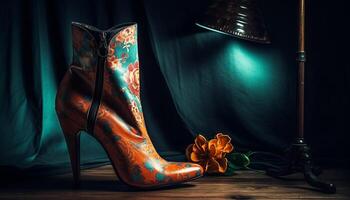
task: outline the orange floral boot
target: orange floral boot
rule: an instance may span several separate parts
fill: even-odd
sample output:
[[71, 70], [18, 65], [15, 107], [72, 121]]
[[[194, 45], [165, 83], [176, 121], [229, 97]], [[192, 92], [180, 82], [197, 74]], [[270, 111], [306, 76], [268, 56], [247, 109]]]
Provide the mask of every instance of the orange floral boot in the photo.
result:
[[56, 99], [56, 109], [63, 132], [66, 139], [71, 161], [75, 183], [79, 183], [80, 172], [79, 155], [79, 131], [86, 131], [99, 141], [107, 153], [116, 173], [122, 181], [131, 186], [146, 188], [167, 186], [189, 181], [202, 176], [203, 172], [201, 166], [197, 164], [177, 162], [168, 162], [160, 157], [156, 151], [147, 133], [140, 100], [139, 62], [138, 55], [136, 24], [128, 24], [117, 26], [105, 31], [101, 31], [94, 27], [78, 23], [72, 23], [73, 43], [73, 60], [59, 87]]

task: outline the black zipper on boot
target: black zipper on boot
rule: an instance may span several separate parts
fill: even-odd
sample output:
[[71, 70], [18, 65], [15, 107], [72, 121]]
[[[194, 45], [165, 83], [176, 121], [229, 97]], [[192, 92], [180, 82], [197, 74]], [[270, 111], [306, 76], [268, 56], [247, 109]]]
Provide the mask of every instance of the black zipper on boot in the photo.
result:
[[105, 64], [106, 63], [107, 49], [106, 32], [103, 32], [102, 35], [100, 42], [99, 49], [97, 50], [98, 60], [96, 74], [95, 87], [92, 102], [88, 113], [87, 124], [87, 129], [88, 133], [93, 134], [95, 123], [101, 100], [103, 88], [103, 80]]

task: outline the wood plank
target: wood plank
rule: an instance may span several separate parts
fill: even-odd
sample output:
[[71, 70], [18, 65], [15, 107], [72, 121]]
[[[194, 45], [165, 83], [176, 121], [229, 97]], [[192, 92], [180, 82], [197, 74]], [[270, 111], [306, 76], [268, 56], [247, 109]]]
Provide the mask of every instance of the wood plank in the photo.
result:
[[52, 200], [59, 199], [97, 199], [101, 200], [108, 199], [148, 199], [214, 199], [311, 199], [350, 199], [350, 184], [348, 183], [350, 172], [349, 170], [336, 170], [326, 171], [323, 176], [338, 185], [338, 191], [335, 195], [319, 193], [304, 183], [300, 175], [292, 175], [288, 180], [274, 179], [258, 172], [250, 171], [239, 171], [233, 176], [229, 177], [207, 176], [191, 182], [174, 187], [155, 190], [145, 191], [136, 190], [124, 185], [118, 181], [111, 166], [105, 166], [99, 168], [82, 171], [82, 184], [80, 189], [76, 190], [71, 188], [72, 180], [71, 174], [62, 175], [36, 179], [36, 180], [29, 179], [14, 181], [0, 188], [0, 199], [48, 199]]

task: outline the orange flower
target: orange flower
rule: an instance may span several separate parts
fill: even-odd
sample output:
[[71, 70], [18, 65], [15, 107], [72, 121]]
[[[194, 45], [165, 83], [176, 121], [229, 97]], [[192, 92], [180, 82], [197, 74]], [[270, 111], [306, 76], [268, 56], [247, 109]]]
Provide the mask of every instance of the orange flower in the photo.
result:
[[188, 146], [186, 150], [186, 155], [189, 161], [197, 163], [202, 166], [205, 172], [210, 173], [225, 173], [227, 169], [227, 165], [228, 161], [227, 162], [226, 154], [233, 151], [233, 145], [230, 143], [231, 139], [228, 135], [225, 135], [219, 132], [215, 137], [208, 142], [204, 136], [198, 135], [195, 139], [195, 143]]

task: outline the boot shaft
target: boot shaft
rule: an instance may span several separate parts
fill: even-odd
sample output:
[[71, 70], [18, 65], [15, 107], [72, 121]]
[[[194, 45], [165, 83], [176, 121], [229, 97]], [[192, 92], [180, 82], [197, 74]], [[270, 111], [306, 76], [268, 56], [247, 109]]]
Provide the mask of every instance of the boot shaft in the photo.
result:
[[[83, 96], [86, 101], [81, 103], [79, 113], [83, 112], [86, 116], [90, 115], [96, 98], [100, 98], [98, 104], [102, 103], [114, 110], [118, 111], [118, 114], [128, 123], [137, 127], [140, 131], [145, 130], [144, 122], [140, 100], [140, 91], [139, 68], [137, 40], [137, 25], [133, 23], [119, 25], [107, 30], [103, 31], [88, 25], [72, 22], [72, 28], [73, 50], [73, 59], [69, 69], [62, 81], [58, 91], [58, 96], [67, 98], [60, 101], [56, 101], [56, 107], [59, 107], [59, 111], [65, 110], [64, 107], [72, 107], [74, 99], [69, 98], [72, 94], [77, 93]], [[99, 95], [95, 96], [99, 89], [101, 90]], [[100, 75], [102, 80], [98, 81]], [[96, 88], [99, 84], [101, 88]], [[97, 113], [97, 110], [92, 112]]]
[[188, 163], [180, 163], [168, 162], [159, 156], [148, 135], [144, 123], [140, 100], [139, 62], [138, 57], [136, 24], [130, 24], [114, 27], [106, 31], [101, 31], [93, 27], [73, 22], [72, 28], [73, 36], [73, 60], [59, 87], [56, 99], [56, 109], [61, 126], [68, 145], [74, 176], [77, 184], [79, 179], [79, 133], [83, 130], [87, 131], [102, 145], [109, 157], [119, 179], [132, 186], [147, 188], [171, 185], [191, 180], [202, 175], [203, 171], [199, 165]]
[[[112, 50], [118, 47], [114, 43], [110, 47], [110, 43], [115, 36], [122, 47], [129, 50], [132, 45], [137, 49], [137, 25], [134, 23], [129, 23], [118, 25], [106, 30], [101, 30], [89, 25], [73, 22], [71, 27], [72, 31], [73, 49], [73, 58], [72, 65], [80, 67], [85, 70], [92, 70], [96, 69], [97, 65], [98, 56], [106, 56], [110, 61], [114, 61], [114, 64], [118, 64], [114, 59], [113, 55], [107, 56], [104, 51], [108, 49]], [[115, 57], [119, 54], [119, 59], [122, 53], [117, 53], [116, 53]], [[135, 52], [131, 52], [137, 55], [137, 51]], [[110, 67], [112, 67], [111, 64], [110, 62]]]

